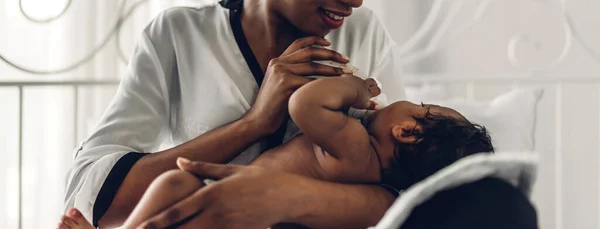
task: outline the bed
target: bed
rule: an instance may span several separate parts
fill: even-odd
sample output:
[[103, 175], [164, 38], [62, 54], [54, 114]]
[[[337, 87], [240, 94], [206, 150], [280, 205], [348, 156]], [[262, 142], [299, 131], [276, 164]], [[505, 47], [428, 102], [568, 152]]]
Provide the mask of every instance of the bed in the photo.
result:
[[[546, 1], [449, 1], [439, 0], [433, 2], [421, 27], [401, 48], [404, 59], [397, 64], [408, 67], [416, 63], [430, 66], [445, 65], [447, 71], [439, 73], [407, 73], [407, 99], [416, 103], [422, 102], [445, 105], [455, 108], [471, 120], [489, 128], [498, 153], [485, 159], [476, 158], [457, 163], [407, 190], [399, 197], [379, 224], [373, 228], [380, 229], [403, 228], [444, 228], [411, 214], [421, 215], [426, 214], [443, 216], [439, 209], [445, 208], [447, 215], [460, 216], [456, 211], [473, 212], [473, 210], [437, 205], [462, 188], [476, 190], [479, 183], [501, 186], [521, 194], [523, 199], [514, 203], [512, 215], [504, 215], [504, 222], [509, 222], [508, 218], [522, 217], [523, 228], [600, 228], [600, 144], [600, 77], [597, 73], [600, 63], [600, 55], [594, 49], [593, 36], [577, 23], [598, 25], [598, 17], [586, 17], [588, 21], [574, 20], [566, 0]], [[460, 174], [464, 168], [478, 164], [484, 168], [482, 175], [463, 179], [456, 179], [446, 184], [439, 178]], [[492, 38], [484, 34], [487, 28], [484, 22], [493, 16], [506, 27]], [[487, 200], [509, 198], [507, 193], [496, 193], [490, 191]], [[442, 225], [455, 229], [448, 219], [433, 217], [429, 221], [448, 222]], [[507, 23], [530, 19], [530, 27]], [[512, 166], [518, 173], [508, 174], [500, 171]], [[518, 13], [499, 15], [511, 7]], [[481, 50], [473, 56], [464, 47]], [[504, 165], [494, 164], [499, 161], [513, 161]], [[493, 66], [489, 61], [503, 61]], [[485, 212], [481, 212], [480, 219], [486, 219]], [[503, 66], [502, 71], [493, 68], [499, 65]], [[474, 212], [471, 221], [479, 218]], [[501, 213], [494, 219], [503, 219]], [[474, 71], [460, 71], [467, 68]], [[544, 37], [549, 34], [556, 37]]]

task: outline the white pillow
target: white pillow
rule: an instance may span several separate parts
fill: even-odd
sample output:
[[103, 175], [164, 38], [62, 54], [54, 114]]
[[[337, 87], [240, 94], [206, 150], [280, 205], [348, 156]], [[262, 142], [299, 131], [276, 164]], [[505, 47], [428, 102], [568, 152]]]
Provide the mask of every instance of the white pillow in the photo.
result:
[[452, 108], [456, 110], [462, 114], [470, 121], [486, 127], [490, 134], [496, 151], [534, 150], [534, 132], [535, 128], [537, 104], [540, 99], [543, 91], [540, 87], [534, 89], [516, 89], [501, 95], [490, 101], [471, 101], [463, 99], [439, 100], [423, 101], [426, 103], [435, 104]]

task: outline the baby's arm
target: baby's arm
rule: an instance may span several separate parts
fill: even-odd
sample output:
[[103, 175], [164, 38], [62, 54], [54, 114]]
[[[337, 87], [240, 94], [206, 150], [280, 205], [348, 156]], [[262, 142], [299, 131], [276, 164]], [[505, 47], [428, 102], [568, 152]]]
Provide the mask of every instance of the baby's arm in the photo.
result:
[[357, 121], [342, 112], [343, 108], [352, 107], [360, 109], [370, 108], [374, 104], [369, 101], [371, 97], [376, 96], [376, 92], [371, 91], [366, 81], [355, 76], [347, 75], [340, 77], [324, 78], [316, 80], [298, 89], [292, 96], [289, 103], [289, 111], [292, 119], [303, 133], [307, 136], [315, 143], [320, 146], [331, 155], [338, 159], [348, 159], [368, 153], [371, 148], [369, 141], [369, 137], [364, 127]]

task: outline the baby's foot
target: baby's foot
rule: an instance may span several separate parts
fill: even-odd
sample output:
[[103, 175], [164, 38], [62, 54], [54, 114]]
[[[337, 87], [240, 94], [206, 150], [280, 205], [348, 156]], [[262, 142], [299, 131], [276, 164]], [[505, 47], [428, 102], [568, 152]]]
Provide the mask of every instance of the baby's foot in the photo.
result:
[[83, 216], [77, 209], [73, 208], [72, 208], [62, 217], [57, 229], [94, 229], [94, 228]]

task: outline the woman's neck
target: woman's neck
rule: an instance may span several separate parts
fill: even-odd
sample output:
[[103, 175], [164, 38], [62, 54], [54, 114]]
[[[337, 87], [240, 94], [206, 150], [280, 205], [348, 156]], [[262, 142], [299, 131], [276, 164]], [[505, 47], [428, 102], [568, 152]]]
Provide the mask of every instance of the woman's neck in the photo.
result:
[[291, 24], [280, 16], [274, 10], [269, 0], [246, 0], [244, 3], [244, 9], [242, 12], [242, 27], [247, 40], [264, 73], [270, 60], [279, 56], [286, 50], [289, 45], [302, 36], [300, 32]]

